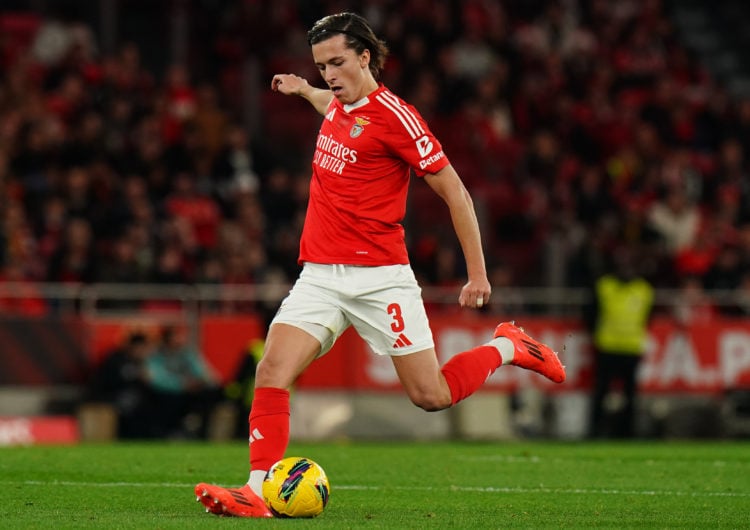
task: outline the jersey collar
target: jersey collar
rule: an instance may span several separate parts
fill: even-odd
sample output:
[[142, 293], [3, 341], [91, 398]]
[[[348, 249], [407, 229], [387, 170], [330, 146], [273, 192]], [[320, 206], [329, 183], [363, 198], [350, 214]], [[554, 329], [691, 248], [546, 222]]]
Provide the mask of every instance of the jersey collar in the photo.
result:
[[368, 104], [369, 102], [369, 97], [365, 95], [365, 97], [352, 104], [344, 104], [343, 109], [348, 113], [359, 108]]
[[362, 107], [368, 104], [370, 100], [370, 96], [376, 95], [384, 90], [386, 88], [380, 82], [377, 89], [373, 92], [361, 99], [353, 103], [349, 104], [343, 104], [342, 106], [344, 111], [348, 113], [352, 111]]

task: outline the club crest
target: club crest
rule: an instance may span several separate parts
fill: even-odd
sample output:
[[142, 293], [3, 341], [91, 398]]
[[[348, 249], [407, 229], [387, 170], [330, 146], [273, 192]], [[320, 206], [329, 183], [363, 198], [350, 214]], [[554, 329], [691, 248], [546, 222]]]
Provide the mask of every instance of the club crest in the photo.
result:
[[369, 121], [359, 117], [354, 118], [356, 122], [350, 130], [350, 138], [356, 138], [360, 136], [364, 130], [364, 126], [370, 123]]

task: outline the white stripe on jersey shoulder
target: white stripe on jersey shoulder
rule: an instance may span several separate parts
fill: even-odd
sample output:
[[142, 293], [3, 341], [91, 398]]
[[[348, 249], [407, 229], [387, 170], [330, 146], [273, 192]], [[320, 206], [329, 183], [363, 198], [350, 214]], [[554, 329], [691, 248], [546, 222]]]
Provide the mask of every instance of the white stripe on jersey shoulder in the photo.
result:
[[343, 105], [343, 109], [348, 113], [351, 111], [361, 107], [368, 104], [369, 103], [369, 99], [366, 95], [365, 97], [352, 104], [345, 104]]
[[391, 93], [387, 91], [384, 91], [375, 98], [387, 108], [392, 111], [401, 122], [413, 140], [419, 136], [425, 133], [419, 121], [410, 109], [405, 106]]
[[418, 133], [425, 133], [419, 121], [412, 111], [405, 105], [392, 93], [388, 91], [381, 92], [382, 97], [389, 100], [399, 109], [415, 128]]

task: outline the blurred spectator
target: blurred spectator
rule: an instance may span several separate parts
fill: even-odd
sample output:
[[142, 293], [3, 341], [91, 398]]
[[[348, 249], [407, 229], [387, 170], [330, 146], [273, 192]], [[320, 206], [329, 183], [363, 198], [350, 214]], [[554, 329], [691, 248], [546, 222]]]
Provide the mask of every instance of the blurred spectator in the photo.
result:
[[486, 37], [486, 32], [488, 27], [489, 13], [483, 12], [483, 6], [476, 1], [463, 6], [462, 14], [464, 30], [456, 41], [451, 46], [451, 55], [454, 71], [459, 77], [474, 81], [478, 80], [490, 71], [496, 59], [495, 54]]
[[226, 385], [224, 389], [225, 396], [234, 407], [236, 412], [233, 433], [234, 437], [243, 438], [247, 437], [247, 424], [254, 393], [254, 383], [257, 364], [262, 356], [264, 344], [264, 340], [256, 339], [249, 342], [243, 350], [243, 355], [232, 379]]
[[91, 225], [87, 219], [79, 217], [72, 217], [66, 224], [63, 240], [60, 246], [52, 256], [49, 263], [49, 268], [47, 272], [47, 279], [52, 282], [73, 283], [87, 283], [95, 280], [97, 273], [97, 257], [95, 251], [95, 245]]
[[27, 219], [25, 211], [22, 205], [16, 201], [9, 200], [4, 204], [4, 208], [0, 215], [0, 245], [0, 256], [4, 263], [12, 263], [23, 268], [20, 272], [27, 280], [38, 280], [43, 273], [43, 265], [38, 258], [37, 242], [34, 236], [32, 228]]
[[237, 124], [232, 124], [228, 130], [222, 148], [215, 158], [212, 173], [214, 177], [214, 186], [215, 194], [226, 211], [234, 196], [243, 193], [254, 193], [258, 191], [260, 184], [259, 178], [255, 171], [255, 164], [248, 134], [243, 127]]
[[613, 237], [613, 233], [616, 228], [614, 220], [611, 216], [607, 216], [598, 224], [592, 227], [578, 249], [570, 258], [568, 273], [567, 284], [576, 287], [590, 288], [595, 279], [607, 272], [607, 262]]
[[744, 271], [750, 271], [750, 221], [740, 224], [737, 233], [737, 245], [740, 256], [741, 266]]
[[293, 222], [298, 206], [294, 199], [294, 191], [292, 187], [292, 174], [282, 168], [277, 168], [270, 173], [263, 183], [258, 199], [263, 210], [262, 214], [265, 218], [269, 241], [274, 240], [273, 230], [279, 227], [288, 226]]
[[220, 401], [221, 393], [217, 377], [195, 346], [191, 344], [187, 329], [180, 326], [167, 326], [162, 329], [160, 340], [155, 350], [146, 363], [149, 383], [154, 393], [155, 398], [152, 404], [153, 412], [158, 419], [157, 436], [198, 438], [205, 437], [210, 414], [216, 404]]
[[62, 179], [60, 191], [66, 203], [66, 209], [69, 216], [73, 218], [79, 218], [89, 223], [92, 230], [99, 227], [98, 221], [101, 214], [102, 203], [96, 200], [94, 189], [93, 175], [89, 167], [78, 166], [74, 166], [61, 174]]
[[527, 303], [522, 293], [522, 290], [518, 288], [518, 283], [513, 275], [512, 268], [505, 263], [501, 262], [491, 267], [488, 274], [490, 283], [493, 287], [493, 292], [488, 305], [488, 310], [494, 314], [507, 316], [511, 315], [524, 313], [527, 309]]
[[702, 278], [706, 276], [714, 264], [721, 240], [716, 238], [708, 229], [704, 228], [698, 232], [692, 244], [675, 253], [673, 268], [678, 277], [693, 277]]
[[120, 283], [124, 284], [133, 283], [146, 283], [151, 279], [144, 274], [138, 263], [136, 249], [134, 243], [127, 235], [123, 235], [114, 241], [110, 251], [108, 257], [103, 260], [101, 269], [97, 277], [97, 281], [105, 283]]
[[[633, 247], [620, 247], [614, 251], [612, 271], [597, 279], [594, 288], [594, 297], [588, 320], [595, 356], [595, 372], [592, 399], [590, 433], [592, 437], [632, 437], [635, 433], [637, 386], [637, 370], [647, 345], [647, 328], [653, 310], [654, 296], [652, 285], [639, 274], [639, 259]], [[624, 402], [621, 413], [614, 421], [606, 410], [605, 400], [614, 390], [616, 381], [622, 382], [621, 393]]]
[[61, 245], [64, 237], [64, 230], [68, 219], [67, 206], [64, 198], [59, 195], [51, 195], [45, 201], [42, 207], [42, 211], [37, 214], [37, 218], [34, 223], [35, 229], [35, 233], [39, 246], [39, 253], [41, 258], [46, 262]]
[[152, 279], [155, 283], [176, 284], [189, 283], [189, 276], [185, 257], [181, 248], [177, 245], [173, 244], [163, 246], [157, 257], [155, 270]]
[[726, 195], [725, 200], [736, 200], [739, 211], [734, 215], [737, 221], [747, 218], [750, 214], [750, 169], [748, 165], [747, 153], [740, 139], [733, 137], [729, 137], [718, 146], [716, 176], [713, 183], [712, 193], [715, 200], [721, 198], [722, 194]]
[[192, 120], [196, 112], [196, 93], [191, 83], [188, 69], [182, 64], [173, 64], [167, 67], [164, 83], [163, 104], [163, 111], [160, 122], [162, 138], [167, 145], [178, 143], [183, 137], [185, 124]]
[[672, 300], [672, 314], [678, 326], [683, 329], [689, 329], [691, 325], [708, 323], [716, 314], [716, 307], [707, 294], [700, 277], [692, 275], [682, 278], [676, 299]]
[[112, 351], [107, 353], [104, 359], [91, 376], [86, 401], [90, 403], [107, 403], [113, 407], [117, 417], [118, 436], [124, 439], [152, 437], [161, 418], [153, 415], [154, 407], [154, 396], [151, 390], [146, 364], [153, 350], [153, 346], [146, 335], [139, 331], [132, 331], [121, 344]]
[[229, 129], [229, 117], [221, 106], [218, 92], [215, 86], [208, 83], [203, 83], [196, 89], [196, 100], [195, 111], [191, 121], [200, 139], [200, 143], [206, 151], [206, 155], [210, 160], [214, 160], [222, 148]]
[[695, 203], [684, 190], [677, 185], [666, 191], [663, 199], [657, 201], [651, 208], [648, 215], [651, 226], [662, 236], [667, 251], [673, 255], [691, 246], [697, 237], [701, 222], [701, 214]]
[[216, 204], [208, 195], [203, 193], [197, 188], [194, 175], [185, 172], [175, 175], [172, 190], [166, 198], [164, 205], [167, 214], [185, 220], [191, 231], [191, 239], [195, 240], [198, 246], [205, 250], [215, 247], [217, 238], [217, 228], [220, 221], [220, 213]]
[[51, 67], [59, 64], [75, 52], [82, 54], [85, 58], [92, 58], [96, 52], [96, 47], [92, 29], [79, 21], [73, 5], [68, 3], [56, 7], [38, 29], [31, 47], [31, 52], [34, 58], [43, 64]]
[[572, 184], [571, 192], [573, 193], [577, 219], [587, 227], [594, 227], [607, 215], [612, 213], [615, 203], [610, 192], [610, 187], [602, 168], [596, 165], [588, 165], [583, 167]]
[[[726, 243], [717, 250], [717, 255], [710, 268], [705, 275], [703, 281], [706, 288], [710, 290], [716, 290], [731, 291], [739, 287], [744, 272], [749, 269], [743, 268], [741, 260], [741, 256], [737, 246], [730, 243]], [[722, 306], [719, 311], [723, 311]]]
[[737, 290], [737, 306], [729, 314], [745, 318], [750, 316], [750, 271], [746, 271], [742, 276]]
[[10, 260], [0, 267], [0, 315], [42, 316], [48, 313], [48, 303], [42, 296], [34, 283], [30, 282], [24, 271], [23, 265], [19, 261]]
[[116, 55], [103, 58], [103, 81], [106, 91], [111, 94], [114, 99], [119, 98], [136, 108], [146, 105], [156, 85], [154, 72], [148, 72], [144, 67], [141, 60], [141, 51], [137, 44], [131, 41], [127, 41], [122, 44]]

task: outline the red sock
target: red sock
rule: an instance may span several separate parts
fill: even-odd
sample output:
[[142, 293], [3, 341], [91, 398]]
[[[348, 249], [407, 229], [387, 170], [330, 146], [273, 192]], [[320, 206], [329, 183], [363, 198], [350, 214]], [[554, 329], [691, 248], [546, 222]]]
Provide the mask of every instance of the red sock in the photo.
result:
[[483, 345], [458, 354], [453, 357], [443, 366], [441, 370], [448, 384], [451, 393], [452, 405], [454, 405], [472, 394], [483, 385], [486, 380], [502, 363], [502, 359], [497, 349], [492, 346]]
[[265, 387], [267, 388], [256, 388], [249, 416], [250, 465], [252, 470], [268, 470], [275, 463], [283, 457], [289, 441], [289, 419], [290, 413], [289, 392], [284, 389]]

